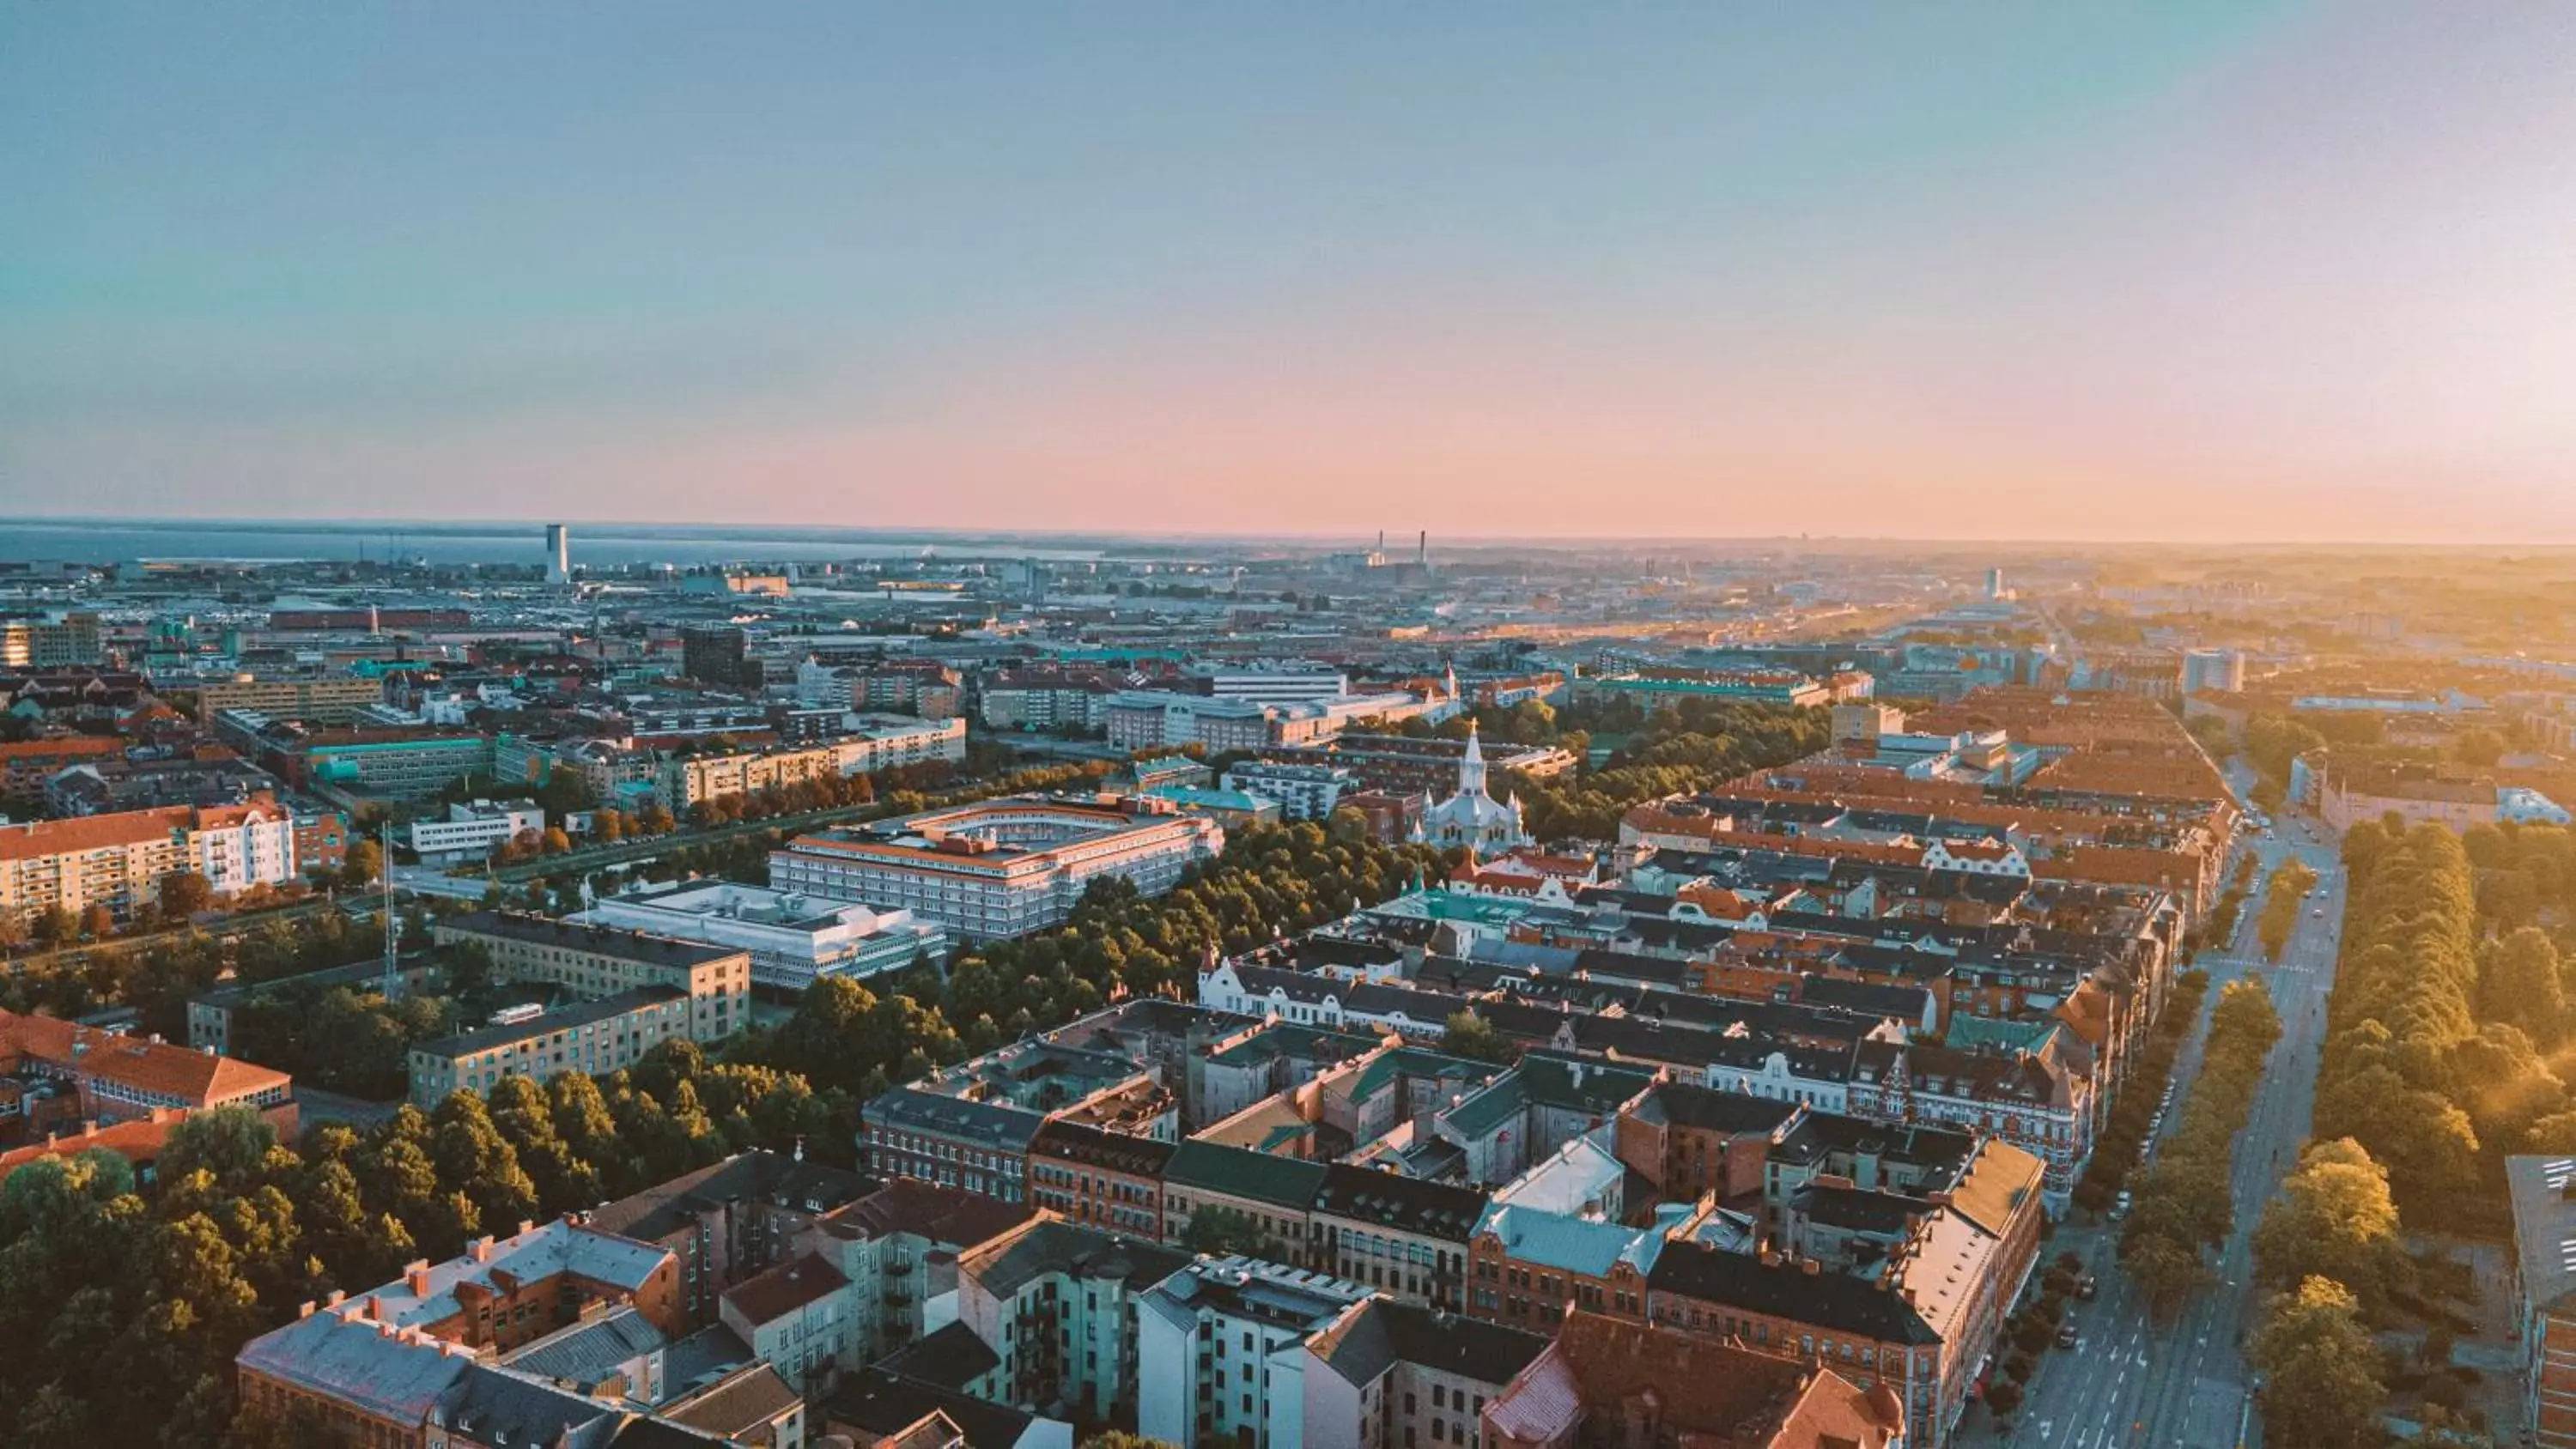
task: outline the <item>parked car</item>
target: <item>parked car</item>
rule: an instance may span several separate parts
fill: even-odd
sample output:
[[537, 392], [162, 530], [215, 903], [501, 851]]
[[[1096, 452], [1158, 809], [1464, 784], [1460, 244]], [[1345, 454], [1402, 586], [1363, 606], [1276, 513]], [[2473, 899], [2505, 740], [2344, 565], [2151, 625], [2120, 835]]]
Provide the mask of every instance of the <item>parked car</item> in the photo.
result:
[[2078, 1344], [2078, 1332], [2075, 1322], [2071, 1318], [2061, 1323], [2056, 1338], [2056, 1344], [2061, 1349], [2073, 1349]]
[[2075, 1297], [2080, 1301], [2092, 1301], [2098, 1294], [2098, 1283], [2094, 1274], [2087, 1272], [2078, 1277], [2075, 1288]]

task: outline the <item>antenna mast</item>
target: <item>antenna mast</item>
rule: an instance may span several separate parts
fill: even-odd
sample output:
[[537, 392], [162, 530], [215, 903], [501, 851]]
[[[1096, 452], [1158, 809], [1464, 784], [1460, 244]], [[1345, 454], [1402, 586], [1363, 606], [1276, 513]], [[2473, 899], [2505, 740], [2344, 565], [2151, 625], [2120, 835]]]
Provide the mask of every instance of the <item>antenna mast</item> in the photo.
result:
[[394, 908], [394, 886], [391, 867], [390, 821], [380, 822], [380, 875], [385, 936], [382, 993], [389, 1002], [399, 997], [398, 947], [400, 924]]

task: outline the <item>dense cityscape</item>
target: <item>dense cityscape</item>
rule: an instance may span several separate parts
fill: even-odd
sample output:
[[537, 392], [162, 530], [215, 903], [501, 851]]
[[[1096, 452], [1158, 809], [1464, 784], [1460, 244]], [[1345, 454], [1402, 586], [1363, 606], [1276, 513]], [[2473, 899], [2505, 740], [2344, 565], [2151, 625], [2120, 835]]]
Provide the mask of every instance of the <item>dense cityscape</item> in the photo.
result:
[[2265, 0], [2172, 4], [893, 4], [880, 0], [244, 5], [0, 2], [0, 1449], [2576, 1449], [2576, 329], [2576, 2]]
[[0, 563], [7, 824], [0, 827], [0, 1337], [0, 1439], [32, 1444], [865, 1445], [1828, 1446], [2427, 1443], [2554, 1442], [2576, 1108], [2554, 1058], [2566, 1037], [2576, 666], [2518, 602], [2571, 587], [2564, 565], [2509, 558], [1832, 547], [1128, 543], [1069, 558], [978, 544], [840, 561], [591, 566], [564, 525], [523, 531], [515, 558], [440, 565], [353, 531], [347, 558]]

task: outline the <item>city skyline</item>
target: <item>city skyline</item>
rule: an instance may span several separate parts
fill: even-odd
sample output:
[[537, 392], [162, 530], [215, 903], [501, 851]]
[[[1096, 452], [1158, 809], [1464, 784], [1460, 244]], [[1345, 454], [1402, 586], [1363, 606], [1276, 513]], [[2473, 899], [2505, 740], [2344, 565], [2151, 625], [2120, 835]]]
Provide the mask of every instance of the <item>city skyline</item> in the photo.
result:
[[2549, 6], [2164, 6], [2151, 15], [1635, 12], [1614, 30], [1565, 13], [1160, 15], [1153, 22], [776, 8], [755, 28], [639, 6], [604, 20], [493, 9], [253, 18], [109, 7], [16, 11], [0, 27], [0, 323], [0, 515], [69, 517], [606, 519], [990, 532], [1338, 536], [1407, 523], [1446, 538], [1785, 538], [2576, 543], [2576, 344], [2536, 321], [2575, 310], [2573, 20]]

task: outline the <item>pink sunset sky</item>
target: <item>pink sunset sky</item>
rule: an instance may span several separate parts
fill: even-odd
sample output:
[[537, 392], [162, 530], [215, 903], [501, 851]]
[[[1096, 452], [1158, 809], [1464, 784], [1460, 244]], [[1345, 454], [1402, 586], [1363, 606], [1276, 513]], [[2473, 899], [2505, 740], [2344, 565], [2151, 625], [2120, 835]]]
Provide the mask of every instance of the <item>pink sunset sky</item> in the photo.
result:
[[1962, 538], [2576, 542], [2576, 7], [2375, 4], [2187, 7], [2118, 20], [1853, 7], [1834, 24], [1714, 7], [1624, 13], [1614, 34], [1551, 11], [1144, 18], [1091, 35], [1040, 12], [1013, 26], [862, 7], [782, 8], [757, 35], [683, 8], [516, 23], [502, 10], [327, 17], [285, 36], [42, 6], [1, 23], [0, 189], [26, 200], [1, 218], [0, 505], [20, 515], [571, 518], [993, 529], [1667, 537], [1795, 533]]

